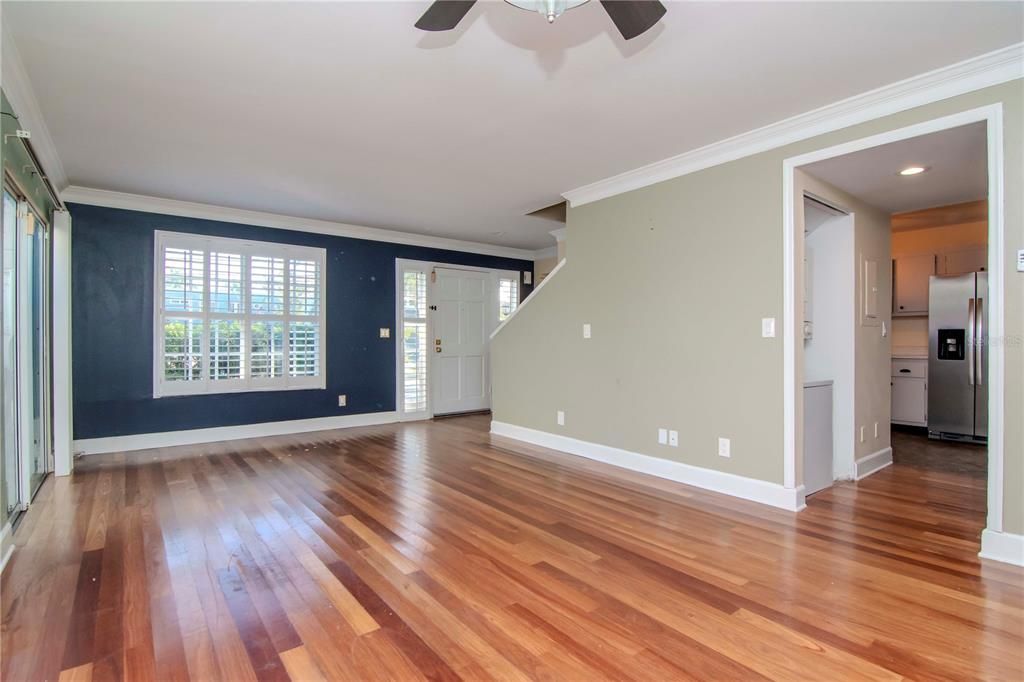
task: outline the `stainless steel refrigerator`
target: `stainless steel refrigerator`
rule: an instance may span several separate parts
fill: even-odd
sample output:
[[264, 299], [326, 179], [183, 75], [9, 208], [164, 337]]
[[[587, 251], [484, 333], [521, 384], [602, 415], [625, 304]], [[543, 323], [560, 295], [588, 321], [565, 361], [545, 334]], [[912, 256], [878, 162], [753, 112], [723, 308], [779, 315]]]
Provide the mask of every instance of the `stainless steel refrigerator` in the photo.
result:
[[986, 442], [988, 419], [988, 330], [987, 272], [953, 276], [934, 276], [930, 278], [929, 299], [928, 431], [931, 438]]

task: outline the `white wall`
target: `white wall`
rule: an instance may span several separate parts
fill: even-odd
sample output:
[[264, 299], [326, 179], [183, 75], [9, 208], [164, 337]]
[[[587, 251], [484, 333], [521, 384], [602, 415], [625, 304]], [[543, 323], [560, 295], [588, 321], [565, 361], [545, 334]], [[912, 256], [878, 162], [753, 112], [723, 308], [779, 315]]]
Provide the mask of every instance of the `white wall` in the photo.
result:
[[854, 250], [854, 217], [849, 215], [833, 217], [806, 236], [805, 253], [808, 260], [809, 310], [813, 326], [813, 337], [804, 342], [804, 378], [806, 382], [833, 380], [833, 469], [835, 478], [851, 478], [855, 440], [854, 381], [856, 298], [856, 260]]

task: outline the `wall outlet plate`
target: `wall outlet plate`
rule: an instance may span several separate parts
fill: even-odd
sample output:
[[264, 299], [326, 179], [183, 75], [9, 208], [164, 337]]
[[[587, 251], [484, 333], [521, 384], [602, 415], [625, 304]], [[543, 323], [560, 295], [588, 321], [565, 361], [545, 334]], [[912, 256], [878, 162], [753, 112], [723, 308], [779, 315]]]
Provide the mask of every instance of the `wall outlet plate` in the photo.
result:
[[591, 338], [592, 332], [590, 323], [583, 323], [583, 339], [587, 339]]
[[559, 426], [565, 426], [565, 415], [564, 411], [560, 410], [556, 414], [556, 421]]
[[719, 437], [718, 442], [718, 454], [719, 456], [728, 458], [731, 457], [731, 439]]
[[678, 437], [678, 431], [674, 430], [670, 430], [668, 435], [669, 437], [669, 445], [672, 447], [678, 447], [679, 442]]
[[379, 334], [380, 338], [385, 339], [389, 339], [391, 335], [390, 332], [390, 328], [386, 327], [381, 327], [379, 330]]
[[347, 395], [345, 394], [339, 394], [338, 397], [338, 405], [339, 407], [343, 407], [347, 406]]
[[775, 337], [775, 318], [762, 318], [762, 338], [771, 338]]
[[523, 271], [523, 282], [528, 285], [532, 283], [533, 273], [530, 271]]
[[668, 434], [667, 429], [662, 428], [658, 428], [658, 443], [661, 445], [666, 445], [668, 441]]

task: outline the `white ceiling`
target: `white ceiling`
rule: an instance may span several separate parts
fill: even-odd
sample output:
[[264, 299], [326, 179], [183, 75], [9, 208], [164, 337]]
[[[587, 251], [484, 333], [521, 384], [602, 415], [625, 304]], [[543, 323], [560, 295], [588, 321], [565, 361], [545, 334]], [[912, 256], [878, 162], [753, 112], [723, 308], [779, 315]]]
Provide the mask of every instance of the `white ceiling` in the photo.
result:
[[[891, 213], [910, 211], [983, 199], [987, 197], [987, 140], [985, 124], [981, 122], [888, 144], [803, 166], [805, 171], [859, 198], [870, 205]], [[926, 167], [926, 172], [911, 176], [901, 176], [898, 171], [911, 166]]]
[[1022, 3], [807, 3], [671, 3], [662, 24], [632, 42], [623, 42], [598, 3], [587, 3], [548, 26], [542, 18], [500, 2], [478, 2], [455, 32], [428, 34], [412, 27], [428, 3], [24, 3], [5, 1], [1, 5], [70, 181], [78, 185], [527, 248], [549, 247], [551, 222], [523, 214], [560, 201], [559, 193], [911, 76], [1018, 42], [1024, 38]]

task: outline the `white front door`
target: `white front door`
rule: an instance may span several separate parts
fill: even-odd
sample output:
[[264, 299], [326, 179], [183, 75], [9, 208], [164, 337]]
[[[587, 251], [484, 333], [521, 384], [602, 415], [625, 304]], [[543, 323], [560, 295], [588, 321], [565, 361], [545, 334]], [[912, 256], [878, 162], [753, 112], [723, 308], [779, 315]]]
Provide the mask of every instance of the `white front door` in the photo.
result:
[[490, 384], [487, 347], [489, 332], [492, 326], [489, 303], [491, 299], [489, 288], [491, 279], [490, 273], [437, 267], [434, 271], [435, 275], [432, 300], [436, 310], [434, 314], [433, 335], [434, 376], [432, 382], [433, 414], [439, 415], [488, 409], [490, 405]]

